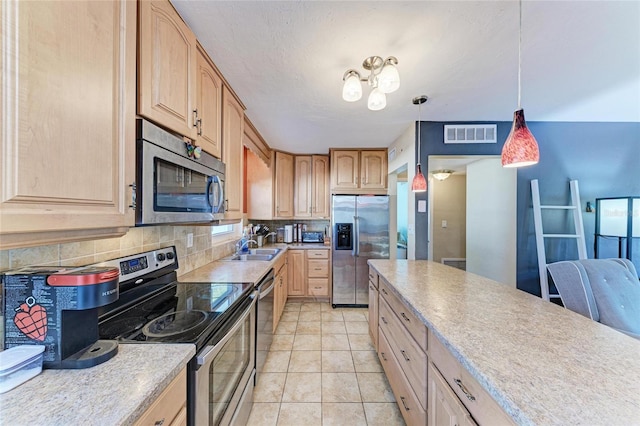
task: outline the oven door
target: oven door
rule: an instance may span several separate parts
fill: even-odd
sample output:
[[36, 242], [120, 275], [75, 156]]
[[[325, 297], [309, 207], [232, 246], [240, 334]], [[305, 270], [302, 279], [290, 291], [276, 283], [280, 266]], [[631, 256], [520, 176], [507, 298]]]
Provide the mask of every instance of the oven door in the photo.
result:
[[255, 291], [245, 305], [227, 324], [233, 324], [220, 331], [224, 337], [215, 336], [211, 345], [206, 346], [197, 356], [197, 370], [195, 374], [195, 412], [195, 425], [229, 425], [232, 421], [241, 423], [246, 420], [251, 409], [255, 358], [255, 347], [256, 295]]
[[141, 150], [138, 154], [141, 161], [138, 170], [139, 174], [137, 180], [141, 185], [138, 189], [140, 194], [139, 207], [137, 214], [137, 224], [180, 223], [208, 222], [224, 218], [224, 178], [220, 173], [213, 169], [146, 141], [141, 141]]

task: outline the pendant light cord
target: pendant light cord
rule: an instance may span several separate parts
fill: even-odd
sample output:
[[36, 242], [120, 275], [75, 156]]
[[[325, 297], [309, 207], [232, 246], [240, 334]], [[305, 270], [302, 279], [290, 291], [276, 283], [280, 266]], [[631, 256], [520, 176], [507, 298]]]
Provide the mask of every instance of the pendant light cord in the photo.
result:
[[519, 0], [519, 32], [518, 49], [519, 47], [518, 54], [518, 110], [521, 109], [521, 50], [522, 28], [522, 0]]
[[418, 152], [417, 165], [420, 165], [420, 149], [421, 141], [420, 134], [420, 130], [421, 124], [420, 126], [421, 114], [421, 103], [418, 104], [419, 108], [419, 116], [417, 125], [418, 127]]

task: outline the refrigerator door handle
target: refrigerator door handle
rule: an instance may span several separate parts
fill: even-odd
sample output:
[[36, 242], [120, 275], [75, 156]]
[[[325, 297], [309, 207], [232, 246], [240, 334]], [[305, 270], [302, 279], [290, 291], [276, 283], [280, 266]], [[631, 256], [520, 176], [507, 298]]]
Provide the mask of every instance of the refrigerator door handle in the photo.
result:
[[354, 232], [353, 230], [354, 236], [354, 245], [353, 252], [354, 256], [358, 257], [359, 255], [359, 218], [358, 216], [354, 216]]

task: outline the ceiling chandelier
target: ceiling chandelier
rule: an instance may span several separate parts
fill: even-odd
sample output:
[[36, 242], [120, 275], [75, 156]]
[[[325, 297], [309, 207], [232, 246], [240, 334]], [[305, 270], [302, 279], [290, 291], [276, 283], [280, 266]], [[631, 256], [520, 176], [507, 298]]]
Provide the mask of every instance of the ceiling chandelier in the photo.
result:
[[521, 106], [521, 59], [522, 19], [522, 0], [519, 1], [519, 30], [518, 53], [518, 108], [514, 113], [512, 128], [503, 147], [501, 155], [502, 167], [520, 167], [532, 165], [538, 163], [539, 159], [539, 150], [537, 142], [535, 138], [527, 127], [524, 116], [524, 112]]
[[451, 176], [454, 172], [453, 170], [436, 170], [432, 172], [431, 171], [432, 176], [436, 179], [440, 181], [442, 181], [446, 179]]
[[417, 138], [417, 156], [416, 173], [412, 181], [411, 188], [412, 192], [425, 192], [427, 189], [427, 183], [425, 177], [422, 172], [421, 168], [420, 157], [421, 135], [421, 105], [427, 101], [428, 97], [424, 95], [416, 97], [412, 100], [413, 105], [418, 105]]
[[343, 99], [348, 102], [354, 102], [359, 100], [362, 96], [362, 82], [367, 82], [373, 89], [369, 95], [367, 105], [369, 109], [374, 111], [383, 109], [386, 105], [386, 94], [394, 92], [399, 88], [400, 83], [399, 74], [396, 66], [398, 61], [395, 57], [391, 56], [383, 60], [380, 56], [372, 56], [365, 59], [362, 65], [364, 69], [369, 71], [369, 76], [363, 79], [359, 72], [353, 69], [347, 70], [343, 77], [344, 84], [342, 94]]

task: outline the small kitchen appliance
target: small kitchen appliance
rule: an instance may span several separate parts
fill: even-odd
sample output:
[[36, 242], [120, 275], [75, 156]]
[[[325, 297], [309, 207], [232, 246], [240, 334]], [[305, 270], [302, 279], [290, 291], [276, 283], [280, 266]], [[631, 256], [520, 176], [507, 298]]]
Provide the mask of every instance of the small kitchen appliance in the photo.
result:
[[323, 243], [324, 241], [324, 237], [322, 232], [302, 232], [302, 243]]
[[285, 225], [284, 230], [284, 242], [287, 243], [292, 243], [293, 241], [293, 225]]
[[167, 247], [104, 262], [99, 265], [118, 267], [121, 272], [120, 297], [118, 301], [101, 308], [99, 315], [99, 333], [101, 337], [116, 340], [122, 344], [131, 343], [189, 343], [195, 345], [196, 355], [187, 363], [187, 425], [215, 425], [246, 424], [253, 400], [252, 396], [255, 372], [256, 310], [257, 298], [253, 283], [206, 282], [202, 283], [177, 282], [178, 261], [175, 247]]
[[6, 349], [21, 345], [44, 345], [43, 368], [58, 369], [74, 369], [87, 368], [103, 363], [116, 355], [118, 348], [117, 342], [113, 340], [99, 340], [98, 329], [98, 308], [118, 300], [119, 269], [111, 267], [42, 267], [34, 266], [7, 272], [3, 275], [5, 324], [5, 334], [4, 345]]

